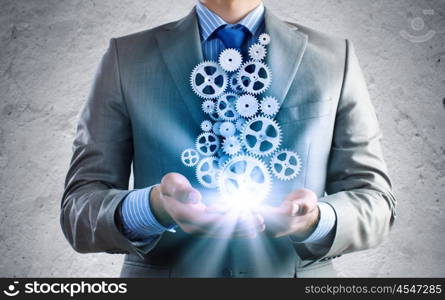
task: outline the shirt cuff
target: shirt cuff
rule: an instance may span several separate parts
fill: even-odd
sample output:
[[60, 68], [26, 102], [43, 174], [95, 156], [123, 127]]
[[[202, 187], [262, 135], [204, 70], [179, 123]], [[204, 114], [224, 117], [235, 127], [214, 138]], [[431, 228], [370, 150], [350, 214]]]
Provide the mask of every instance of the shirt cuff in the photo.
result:
[[298, 243], [322, 243], [328, 236], [334, 227], [336, 223], [336, 215], [334, 209], [329, 204], [322, 202], [318, 202], [318, 206], [320, 211], [320, 216], [318, 224], [316, 228], [312, 234], [308, 238]]
[[150, 206], [150, 193], [153, 186], [143, 189], [135, 190], [128, 194], [126, 198], [124, 199], [121, 207], [122, 223], [124, 231], [124, 235], [131, 240], [146, 239], [161, 235], [164, 231], [175, 232], [175, 226], [169, 227], [165, 227], [158, 222], [152, 212]]

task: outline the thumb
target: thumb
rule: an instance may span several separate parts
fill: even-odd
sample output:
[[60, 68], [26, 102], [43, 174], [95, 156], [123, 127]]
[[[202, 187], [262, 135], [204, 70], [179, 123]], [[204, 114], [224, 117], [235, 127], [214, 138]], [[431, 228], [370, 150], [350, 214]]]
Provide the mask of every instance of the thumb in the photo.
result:
[[295, 201], [289, 200], [284, 200], [280, 206], [280, 210], [282, 214], [292, 217], [297, 216], [300, 208], [299, 204]]
[[162, 178], [160, 188], [162, 194], [166, 196], [171, 197], [179, 201], [186, 203], [197, 203], [201, 201], [201, 194], [195, 189], [191, 185], [187, 178], [182, 175], [178, 173], [168, 173]]

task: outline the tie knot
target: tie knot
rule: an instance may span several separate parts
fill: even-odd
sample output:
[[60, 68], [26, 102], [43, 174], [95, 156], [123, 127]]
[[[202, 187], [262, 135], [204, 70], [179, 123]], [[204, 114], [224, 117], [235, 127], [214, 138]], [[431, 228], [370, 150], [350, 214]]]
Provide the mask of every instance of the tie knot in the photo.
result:
[[224, 25], [217, 29], [215, 35], [222, 41], [226, 48], [232, 48], [240, 50], [243, 43], [246, 38], [248, 31], [243, 25], [237, 24], [239, 25], [232, 26]]

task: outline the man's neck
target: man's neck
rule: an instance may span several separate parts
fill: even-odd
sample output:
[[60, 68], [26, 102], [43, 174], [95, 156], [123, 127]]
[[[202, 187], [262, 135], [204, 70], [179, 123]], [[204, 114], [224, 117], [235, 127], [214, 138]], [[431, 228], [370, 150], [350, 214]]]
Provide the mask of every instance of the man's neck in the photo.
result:
[[230, 24], [236, 23], [243, 19], [244, 17], [261, 4], [262, 0], [200, 0], [202, 4], [219, 16], [226, 22]]

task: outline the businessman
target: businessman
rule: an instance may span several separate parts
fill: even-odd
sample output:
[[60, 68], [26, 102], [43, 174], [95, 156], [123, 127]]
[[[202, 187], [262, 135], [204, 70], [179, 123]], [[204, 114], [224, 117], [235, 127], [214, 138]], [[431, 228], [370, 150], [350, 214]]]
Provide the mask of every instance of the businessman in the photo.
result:
[[[75, 250], [82, 253], [101, 252], [126, 254], [121, 277], [332, 277], [337, 275], [331, 260], [344, 254], [377, 246], [390, 230], [395, 218], [395, 200], [381, 151], [379, 126], [353, 46], [349, 41], [331, 37], [306, 27], [281, 21], [266, 8], [260, 0], [201, 0], [184, 19], [145, 31], [112, 40], [102, 60], [87, 102], [81, 114], [61, 206], [61, 226], [66, 237]], [[203, 115], [200, 102], [189, 86], [189, 75], [193, 67], [204, 60], [217, 60], [219, 53], [227, 48], [235, 48], [245, 53], [264, 31], [271, 36], [267, 61], [275, 78], [267, 92], [276, 97], [281, 105], [277, 118], [285, 135], [283, 144], [301, 154], [303, 161], [302, 173], [294, 180], [275, 184], [267, 202], [246, 217], [215, 206], [211, 200], [217, 197], [214, 192], [199, 188], [192, 170], [181, 165], [177, 154], [194, 143]], [[132, 165], [135, 190], [127, 190]]]

